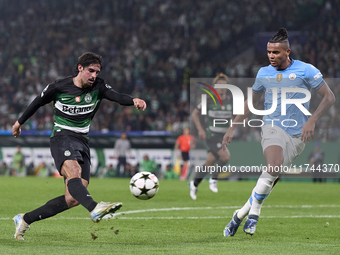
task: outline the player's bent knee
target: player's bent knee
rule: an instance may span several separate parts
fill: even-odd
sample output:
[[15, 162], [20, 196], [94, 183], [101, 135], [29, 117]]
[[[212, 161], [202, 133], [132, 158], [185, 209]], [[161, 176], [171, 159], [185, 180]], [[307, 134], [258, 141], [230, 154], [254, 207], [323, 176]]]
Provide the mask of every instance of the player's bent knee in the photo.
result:
[[267, 167], [269, 167], [269, 169], [272, 168], [278, 167], [277, 168], [283, 165], [283, 159], [275, 158], [277, 159], [273, 159], [267, 162]]
[[220, 159], [225, 163], [227, 163], [230, 159], [230, 154], [228, 154], [224, 155], [221, 159], [221, 156]]
[[79, 178], [81, 177], [81, 172], [82, 170], [78, 162], [73, 160], [68, 160], [66, 161], [65, 161], [62, 167], [61, 172], [64, 177], [66, 177], [66, 179]]
[[226, 151], [220, 150], [218, 151], [218, 155], [220, 159], [221, 160], [225, 163], [227, 163], [230, 159], [230, 153], [228, 149]]
[[225, 155], [219, 158], [222, 162], [226, 164], [226, 162], [227, 164], [230, 159], [230, 156]]

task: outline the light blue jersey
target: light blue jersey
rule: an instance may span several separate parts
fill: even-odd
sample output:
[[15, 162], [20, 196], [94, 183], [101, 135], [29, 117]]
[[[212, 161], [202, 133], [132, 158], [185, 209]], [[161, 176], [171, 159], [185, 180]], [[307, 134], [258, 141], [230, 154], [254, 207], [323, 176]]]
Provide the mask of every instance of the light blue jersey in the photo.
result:
[[[300, 136], [302, 132], [302, 127], [309, 118], [294, 104], [286, 104], [286, 115], [281, 115], [281, 88], [285, 87], [288, 88], [302, 88], [310, 91], [313, 87], [317, 91], [325, 82], [322, 77], [321, 72], [312, 65], [296, 60], [292, 60], [291, 64], [286, 69], [278, 71], [276, 68], [270, 65], [262, 68], [258, 71], [257, 77], [252, 89], [254, 93], [258, 93], [265, 92], [265, 98], [264, 107], [266, 111], [271, 108], [273, 99], [272, 88], [278, 88], [278, 104], [276, 110], [271, 114], [263, 117], [264, 124], [273, 124], [281, 128], [293, 137]], [[304, 93], [287, 93], [286, 95], [287, 99], [299, 99], [307, 97]], [[302, 105], [309, 111], [310, 100]], [[287, 121], [289, 119], [292, 121]]]

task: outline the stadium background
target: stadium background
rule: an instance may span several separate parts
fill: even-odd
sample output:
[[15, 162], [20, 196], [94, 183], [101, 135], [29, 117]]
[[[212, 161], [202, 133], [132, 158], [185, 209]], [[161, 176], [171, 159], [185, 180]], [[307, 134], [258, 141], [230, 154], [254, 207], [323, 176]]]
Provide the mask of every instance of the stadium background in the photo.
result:
[[[27, 163], [33, 162], [35, 166], [44, 160], [52, 164], [48, 146], [48, 138], [53, 122], [52, 106], [44, 106], [24, 125], [22, 138], [14, 139], [11, 135], [11, 126], [32, 100], [49, 82], [72, 73], [77, 56], [86, 51], [93, 51], [103, 56], [104, 66], [101, 76], [118, 91], [145, 99], [148, 105], [148, 111], [140, 113], [129, 107], [123, 107], [107, 101], [103, 102], [91, 125], [91, 143], [94, 168], [98, 167], [98, 162], [113, 162], [112, 153], [114, 142], [122, 131], [126, 131], [134, 149], [134, 162], [138, 162], [144, 153], [148, 153], [163, 167], [172, 161], [174, 143], [182, 128], [190, 125], [190, 77], [213, 77], [222, 71], [232, 78], [254, 77], [261, 66], [268, 64], [265, 45], [269, 37], [280, 27], [287, 27], [291, 38], [292, 57], [315, 65], [329, 81], [331, 89], [339, 97], [340, 60], [339, 37], [340, 33], [339, 0], [325, 1], [289, 0], [284, 2], [258, 1], [225, 1], [221, 0], [207, 1], [106, 1], [102, 0], [94, 1], [37, 1], [21, 0], [14, 4], [8, 0], [0, 0], [0, 80], [0, 134], [1, 160], [10, 164], [16, 145], [22, 145]], [[316, 127], [315, 141], [320, 141], [325, 152], [325, 163], [339, 164], [340, 117], [338, 100]], [[241, 165], [260, 164], [262, 158], [256, 136], [250, 136], [248, 132], [240, 132], [235, 139], [233, 155], [230, 164]], [[311, 143], [300, 158], [305, 163], [315, 143]], [[252, 145], [247, 147], [250, 157], [244, 158], [244, 143]], [[312, 101], [311, 110], [315, 109], [316, 101]]]

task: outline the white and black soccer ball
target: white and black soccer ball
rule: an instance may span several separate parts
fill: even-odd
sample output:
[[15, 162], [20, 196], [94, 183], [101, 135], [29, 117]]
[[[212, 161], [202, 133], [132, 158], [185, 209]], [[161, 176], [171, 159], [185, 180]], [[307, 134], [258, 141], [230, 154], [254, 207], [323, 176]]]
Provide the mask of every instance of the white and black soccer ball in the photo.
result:
[[143, 200], [147, 200], [155, 196], [159, 189], [159, 183], [158, 179], [153, 173], [147, 172], [138, 172], [131, 178], [130, 183], [130, 190], [133, 195], [139, 199]]

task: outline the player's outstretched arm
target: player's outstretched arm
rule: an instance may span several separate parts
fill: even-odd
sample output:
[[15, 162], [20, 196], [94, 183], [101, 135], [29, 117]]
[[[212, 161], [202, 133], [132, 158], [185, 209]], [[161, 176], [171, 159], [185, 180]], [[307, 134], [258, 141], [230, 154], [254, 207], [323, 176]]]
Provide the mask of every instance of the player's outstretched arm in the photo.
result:
[[321, 95], [323, 98], [319, 105], [315, 111], [310, 117], [307, 122], [303, 125], [302, 130], [301, 139], [304, 143], [309, 142], [314, 138], [314, 134], [315, 124], [318, 119], [333, 105], [335, 101], [335, 97], [333, 93], [329, 87], [325, 82], [322, 87], [317, 91], [319, 95]]
[[38, 109], [46, 104], [51, 102], [54, 98], [56, 93], [55, 92], [55, 85], [53, 84], [48, 84], [44, 89], [41, 93], [41, 94], [36, 97], [29, 105], [24, 112], [15, 123], [12, 127], [12, 133], [16, 139], [21, 133], [21, 125], [23, 125]]
[[[222, 143], [222, 148], [225, 152], [227, 145], [229, 145], [230, 144], [232, 140], [234, 135], [234, 131], [238, 124], [233, 124], [233, 125], [229, 127], [226, 133], [223, 138]], [[247, 118], [250, 113], [250, 111], [248, 105], [248, 98], [244, 103], [244, 114], [242, 115], [237, 115], [233, 121], [233, 123], [238, 123], [242, 122]], [[254, 93], [253, 91], [252, 96], [253, 105], [255, 108], [258, 104], [263, 93]]]
[[[48, 91], [48, 85], [43, 92], [34, 99], [15, 123], [12, 127], [12, 133], [16, 139], [21, 133], [21, 126], [41, 107], [52, 100], [51, 98], [52, 98], [49, 94], [53, 93], [54, 93], [54, 89], [51, 93], [49, 89]], [[50, 93], [48, 94], [46, 92]]]
[[21, 133], [21, 126], [17, 120], [14, 125], [12, 127], [12, 133], [15, 138], [17, 138]]

